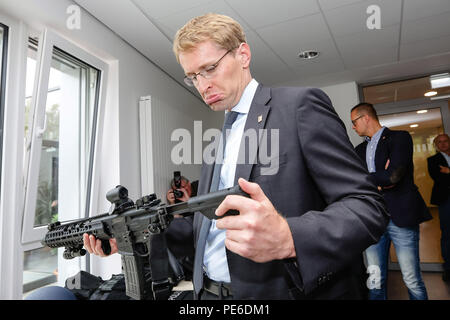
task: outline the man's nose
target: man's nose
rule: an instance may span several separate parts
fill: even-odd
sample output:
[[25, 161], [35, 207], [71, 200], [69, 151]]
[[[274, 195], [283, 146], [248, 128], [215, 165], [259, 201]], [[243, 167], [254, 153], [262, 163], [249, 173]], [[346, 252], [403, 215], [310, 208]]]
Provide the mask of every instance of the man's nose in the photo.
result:
[[206, 91], [210, 86], [210, 80], [203, 77], [204, 76], [199, 75], [198, 77], [197, 75], [197, 84], [196, 86], [198, 91], [202, 94], [206, 92]]

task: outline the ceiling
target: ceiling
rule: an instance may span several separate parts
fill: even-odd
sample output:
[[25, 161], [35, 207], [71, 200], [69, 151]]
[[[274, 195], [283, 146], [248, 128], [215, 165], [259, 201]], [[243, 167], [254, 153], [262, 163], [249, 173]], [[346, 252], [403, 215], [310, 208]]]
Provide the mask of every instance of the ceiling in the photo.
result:
[[[435, 128], [443, 128], [441, 112], [439, 108], [434, 108], [432, 109], [425, 109], [421, 111], [426, 111], [426, 113], [419, 113], [416, 111], [398, 113], [386, 115], [379, 116], [380, 123], [384, 126], [388, 127], [394, 130], [403, 130], [412, 131], [410, 130], [418, 131], [426, 129]], [[412, 125], [418, 125], [414, 128], [409, 126]]]
[[[214, 12], [228, 15], [240, 22], [246, 32], [248, 42], [252, 50], [252, 75], [260, 82], [270, 86], [294, 85], [323, 86], [350, 81], [367, 84], [434, 73], [440, 73], [450, 71], [450, 0], [277, 0], [138, 0], [124, 0], [112, 2], [108, 0], [74, 0], [80, 5], [140, 52], [171, 77], [189, 90], [182, 81], [184, 75], [181, 67], [177, 64], [172, 52], [172, 42], [175, 32], [192, 17], [210, 12]], [[380, 9], [381, 29], [369, 30], [366, 23], [373, 13], [365, 13], [370, 5], [377, 5]], [[305, 61], [298, 58], [299, 50], [320, 50], [320, 55], [314, 59]]]

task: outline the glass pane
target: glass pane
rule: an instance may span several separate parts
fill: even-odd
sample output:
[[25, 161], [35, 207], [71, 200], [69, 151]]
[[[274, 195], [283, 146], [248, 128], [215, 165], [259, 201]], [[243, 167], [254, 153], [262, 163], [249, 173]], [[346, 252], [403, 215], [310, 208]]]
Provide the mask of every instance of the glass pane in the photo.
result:
[[0, 167], [1, 169], [1, 164], [3, 145], [3, 130], [5, 99], [5, 89], [6, 69], [6, 65], [4, 60], [6, 60], [7, 30], [8, 30], [6, 26], [3, 26], [0, 22]]
[[43, 131], [35, 219], [35, 226], [44, 225], [59, 220], [66, 220], [78, 218], [84, 215], [88, 178], [91, 138], [93, 130], [93, 116], [96, 103], [97, 79], [99, 75], [99, 71], [83, 63], [62, 51], [55, 49], [50, 70], [49, 84], [47, 96], [44, 132]]
[[[0, 24], [0, 71], [4, 70], [3, 69], [3, 55], [4, 35], [4, 31], [2, 26]], [[4, 92], [3, 93], [3, 88], [1, 85], [3, 82], [3, 77], [0, 77], [0, 95], [3, 96]], [[3, 74], [3, 72], [0, 73], [1, 74]]]
[[428, 206], [430, 206], [431, 191], [433, 183], [432, 178], [428, 175], [427, 164], [427, 158], [435, 154], [435, 150], [433, 144], [433, 140], [439, 133], [443, 133], [443, 126], [441, 113], [439, 108], [427, 109], [418, 111], [406, 112], [394, 114], [379, 116], [381, 124], [395, 130], [406, 130], [412, 135], [414, 152], [413, 154], [414, 170], [414, 182], [418, 187], [421, 194]]
[[[2, 56], [3, 48], [3, 42], [4, 32], [2, 27], [0, 25], [0, 56]], [[2, 65], [3, 59], [0, 59], [0, 70], [2, 69]]]
[[24, 252], [23, 284], [23, 292], [25, 295], [38, 288], [46, 285], [53, 284], [57, 281], [58, 249], [45, 247], [40, 249], [28, 251]]
[[[42, 130], [42, 140], [36, 204], [34, 226], [41, 226], [58, 220], [63, 221], [79, 218], [84, 216], [89, 179], [92, 136], [95, 130], [94, 123], [94, 117], [97, 104], [96, 100], [100, 73], [99, 71], [58, 49], [54, 49], [49, 78], [45, 111], [45, 124]], [[39, 249], [24, 252], [23, 292], [25, 296], [35, 289], [58, 281], [58, 274], [64, 279], [77, 273], [80, 267], [80, 258], [64, 262], [64, 270], [58, 270], [58, 266], [62, 264], [62, 249], [51, 249], [46, 247]], [[28, 52], [26, 82], [25, 121], [24, 125], [25, 137], [25, 150], [29, 153], [31, 136], [37, 134], [31, 130], [34, 114], [31, 104], [36, 66], [37, 41], [30, 39]]]
[[408, 100], [424, 98], [425, 93], [431, 91], [431, 90], [436, 91], [436, 95], [442, 96], [450, 94], [450, 86], [432, 89], [429, 76], [419, 78], [393, 82], [376, 85], [367, 86], [363, 88], [364, 101], [366, 101], [375, 104], [404, 101]]
[[34, 82], [35, 78], [36, 66], [37, 42], [30, 38], [27, 55], [26, 83], [25, 104], [24, 128], [25, 146], [25, 151], [29, 153], [29, 144], [31, 143], [30, 130], [29, 130], [32, 125], [32, 116], [33, 118], [31, 107], [32, 98]]

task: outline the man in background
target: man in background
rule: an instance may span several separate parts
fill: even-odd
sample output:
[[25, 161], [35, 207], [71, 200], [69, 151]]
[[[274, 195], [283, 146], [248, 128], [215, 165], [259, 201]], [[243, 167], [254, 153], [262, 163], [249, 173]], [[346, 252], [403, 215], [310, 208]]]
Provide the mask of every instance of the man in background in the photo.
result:
[[428, 171], [434, 182], [430, 203], [438, 206], [441, 232], [441, 251], [444, 262], [444, 272], [442, 278], [446, 282], [450, 281], [450, 167], [450, 137], [446, 134], [440, 134], [433, 140], [437, 153], [427, 159], [428, 165]]
[[405, 285], [407, 286], [410, 299], [417, 299], [424, 300], [428, 299], [426, 289], [421, 276], [419, 253], [419, 224], [432, 218], [414, 182], [413, 169], [413, 148], [412, 139], [409, 133], [405, 131], [394, 131], [382, 126], [379, 122], [377, 114], [372, 104], [363, 102], [352, 108], [351, 115], [352, 127], [360, 137], [365, 137], [365, 141], [356, 147], [356, 151], [369, 172], [371, 177], [384, 197], [391, 217], [386, 231], [378, 243], [369, 247], [366, 251], [368, 270], [371, 274], [368, 281], [369, 287], [369, 300], [387, 300], [387, 275], [389, 250], [391, 241], [394, 245]]

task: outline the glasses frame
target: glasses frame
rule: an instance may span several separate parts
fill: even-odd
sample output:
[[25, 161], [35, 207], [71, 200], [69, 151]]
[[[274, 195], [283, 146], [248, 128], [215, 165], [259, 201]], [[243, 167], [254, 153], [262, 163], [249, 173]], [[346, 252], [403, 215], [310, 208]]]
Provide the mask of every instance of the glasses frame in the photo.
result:
[[213, 64], [209, 66], [204, 68], [203, 70], [193, 74], [189, 76], [185, 76], [183, 80], [187, 86], [192, 87], [198, 82], [197, 78], [200, 74], [203, 78], [208, 79], [212, 78], [212, 74], [216, 69], [220, 63], [223, 58], [229, 53], [235, 49], [236, 48], [228, 50], [221, 58], [220, 58]]
[[366, 115], [360, 115], [360, 116], [353, 120], [351, 120], [351, 121], [354, 127], [355, 125], [356, 127], [356, 124], [357, 120], [358, 120]]

